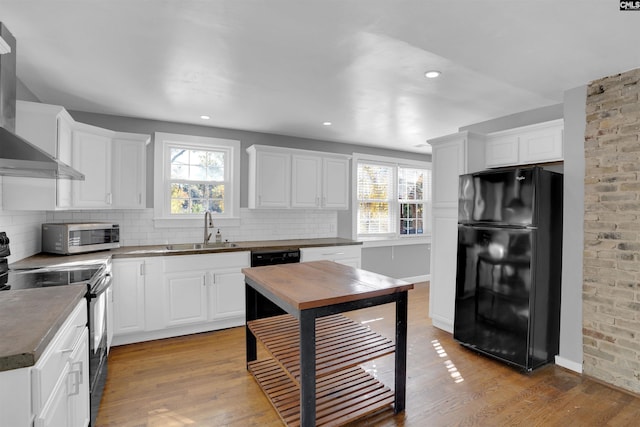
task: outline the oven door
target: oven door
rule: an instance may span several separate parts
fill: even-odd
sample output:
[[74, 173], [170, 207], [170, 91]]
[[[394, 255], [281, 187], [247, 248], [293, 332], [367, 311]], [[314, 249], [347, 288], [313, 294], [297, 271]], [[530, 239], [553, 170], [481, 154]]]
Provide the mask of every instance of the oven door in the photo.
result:
[[108, 290], [110, 290], [112, 279], [111, 274], [105, 274], [89, 293], [89, 329], [91, 334], [90, 341], [90, 349], [93, 354], [98, 353], [102, 345], [107, 342], [106, 338], [107, 334], [107, 306]]

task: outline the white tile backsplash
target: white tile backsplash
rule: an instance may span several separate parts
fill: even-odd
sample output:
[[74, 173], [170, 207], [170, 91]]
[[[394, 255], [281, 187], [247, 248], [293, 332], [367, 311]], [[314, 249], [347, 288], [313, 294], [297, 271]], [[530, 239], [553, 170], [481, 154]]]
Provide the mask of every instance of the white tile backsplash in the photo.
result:
[[[154, 209], [134, 210], [59, 211], [4, 211], [1, 204], [2, 196], [2, 178], [0, 175], [0, 231], [5, 231], [10, 239], [11, 255], [8, 262], [12, 263], [41, 251], [41, 224], [47, 222], [59, 222], [108, 221], [120, 224], [121, 230], [121, 245], [126, 246], [152, 245], [171, 243], [201, 242], [203, 232], [202, 227], [184, 228], [155, 228], [153, 219]], [[330, 210], [326, 211], [314, 210], [251, 210], [243, 207], [240, 211], [240, 226], [232, 227], [220, 227], [223, 240], [236, 241], [254, 241], [337, 237], [337, 212]]]
[[[220, 228], [223, 240], [237, 241], [274, 240], [336, 237], [337, 223], [337, 211], [301, 210], [251, 210], [243, 207], [240, 211], [240, 226], [232, 227], [214, 227], [214, 231]], [[203, 231], [202, 226], [187, 228], [180, 227], [172, 228], [154, 228], [153, 209], [125, 210], [47, 212], [46, 222], [82, 221], [109, 221], [119, 223], [121, 230], [121, 245], [128, 246], [151, 245], [173, 243], [198, 242], [202, 240]]]
[[41, 224], [46, 221], [46, 211], [4, 211], [1, 206], [2, 194], [2, 178], [0, 175], [0, 231], [6, 232], [10, 240], [11, 255], [7, 259], [11, 263], [38, 253], [41, 249]]

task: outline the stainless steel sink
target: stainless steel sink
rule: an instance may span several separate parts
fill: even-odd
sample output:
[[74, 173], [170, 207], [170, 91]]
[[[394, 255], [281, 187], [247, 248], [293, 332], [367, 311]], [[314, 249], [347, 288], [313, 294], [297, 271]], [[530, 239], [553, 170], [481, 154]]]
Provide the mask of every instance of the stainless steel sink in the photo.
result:
[[209, 243], [205, 244], [201, 243], [192, 243], [174, 244], [170, 244], [165, 247], [167, 251], [180, 251], [203, 250], [221, 250], [221, 249], [237, 247], [237, 244], [228, 242], [222, 243]]

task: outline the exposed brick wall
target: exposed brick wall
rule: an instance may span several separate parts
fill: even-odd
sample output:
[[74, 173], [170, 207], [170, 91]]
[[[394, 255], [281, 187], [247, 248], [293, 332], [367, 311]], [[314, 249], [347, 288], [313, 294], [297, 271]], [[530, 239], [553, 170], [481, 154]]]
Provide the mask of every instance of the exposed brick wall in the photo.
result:
[[588, 87], [586, 108], [587, 124], [585, 135], [585, 186], [583, 320], [584, 373], [600, 380], [640, 394], [640, 127], [640, 69], [593, 81]]

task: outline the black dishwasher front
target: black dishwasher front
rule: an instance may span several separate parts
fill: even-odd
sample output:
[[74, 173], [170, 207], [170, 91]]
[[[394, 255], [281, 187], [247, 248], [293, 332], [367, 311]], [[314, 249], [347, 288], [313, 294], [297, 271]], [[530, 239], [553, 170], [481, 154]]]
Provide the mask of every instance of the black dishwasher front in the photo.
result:
[[[299, 249], [294, 249], [292, 250], [275, 250], [253, 251], [251, 253], [251, 267], [255, 267], [282, 264], [295, 263], [300, 262], [300, 253]], [[286, 312], [268, 299], [262, 295], [258, 293], [258, 301], [257, 312], [258, 318], [269, 317], [284, 314]]]

